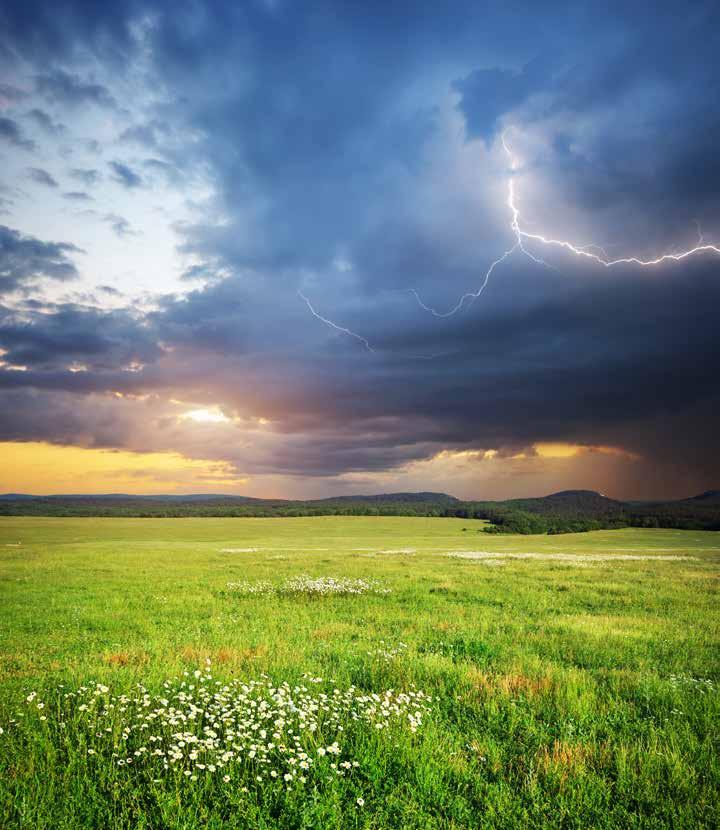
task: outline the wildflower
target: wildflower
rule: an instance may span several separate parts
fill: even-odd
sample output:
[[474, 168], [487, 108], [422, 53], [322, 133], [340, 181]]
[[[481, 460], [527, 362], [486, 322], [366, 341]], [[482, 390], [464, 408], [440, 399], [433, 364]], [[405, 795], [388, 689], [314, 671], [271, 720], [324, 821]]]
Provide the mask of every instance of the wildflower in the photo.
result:
[[226, 586], [228, 590], [241, 595], [251, 596], [252, 595], [265, 595], [274, 594], [275, 590], [271, 583], [264, 581], [260, 581], [255, 583], [251, 583], [246, 581], [241, 581], [237, 582], [228, 582]]
[[[95, 705], [97, 689], [106, 688], [100, 684], [61, 694], [59, 717], [72, 718], [71, 727], [79, 730], [78, 739], [94, 738], [92, 749], [86, 749], [87, 755], [105, 756], [121, 768], [133, 766], [148, 772], [152, 781], [155, 770], [176, 770], [190, 781], [198, 780], [200, 771], [229, 783], [232, 777], [224, 767], [238, 759], [250, 765], [247, 773], [266, 786], [291, 788], [294, 782], [305, 783], [318, 767], [312, 757], [314, 748], [318, 758], [329, 756], [331, 780], [358, 767], [360, 762], [346, 757], [345, 747], [341, 745], [347, 726], [415, 731], [429, 710], [430, 699], [419, 691], [365, 694], [353, 687], [325, 692], [312, 690], [305, 685], [275, 684], [267, 677], [224, 684], [205, 671], [188, 683], [188, 673], [175, 681], [165, 681], [156, 696], [139, 684], [134, 694], [114, 696], [108, 689], [100, 705]], [[326, 737], [322, 746], [314, 746], [318, 733]], [[307, 678], [308, 685], [317, 679]]]
[[271, 583], [264, 581], [252, 583], [246, 581], [228, 582], [226, 586], [228, 590], [238, 594], [247, 596], [256, 595], [269, 595], [277, 593], [288, 595], [327, 596], [335, 595], [340, 596], [369, 593], [384, 594], [390, 593], [390, 589], [380, 587], [376, 580], [366, 579], [352, 579], [344, 577], [319, 577], [315, 578], [305, 575], [286, 580], [277, 590]]
[[313, 578], [305, 574], [285, 581], [281, 588], [281, 592], [287, 594], [305, 594], [310, 596], [347, 595], [358, 595], [366, 593], [387, 593], [390, 589], [382, 589], [375, 580], [326, 577]]
[[356, 802], [359, 807], [363, 807], [365, 803], [364, 799], [362, 797], [358, 797], [356, 800]]

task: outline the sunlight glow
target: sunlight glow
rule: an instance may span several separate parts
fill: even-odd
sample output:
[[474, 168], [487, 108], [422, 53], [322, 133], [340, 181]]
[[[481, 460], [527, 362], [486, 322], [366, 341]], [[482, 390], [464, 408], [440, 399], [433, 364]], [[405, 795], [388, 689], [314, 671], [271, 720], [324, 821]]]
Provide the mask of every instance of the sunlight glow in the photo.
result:
[[232, 491], [246, 486], [249, 479], [238, 474], [231, 463], [220, 460], [200, 458], [189, 458], [177, 452], [136, 452], [120, 449], [84, 448], [50, 444], [43, 442], [0, 442], [0, 452], [3, 462], [0, 472], [0, 492], [21, 492], [41, 494], [58, 493], [97, 493], [120, 492], [142, 494], [156, 493]]
[[192, 410], [182, 414], [180, 418], [184, 420], [191, 420], [200, 423], [227, 423], [231, 421], [217, 406], [210, 408], [203, 408]]

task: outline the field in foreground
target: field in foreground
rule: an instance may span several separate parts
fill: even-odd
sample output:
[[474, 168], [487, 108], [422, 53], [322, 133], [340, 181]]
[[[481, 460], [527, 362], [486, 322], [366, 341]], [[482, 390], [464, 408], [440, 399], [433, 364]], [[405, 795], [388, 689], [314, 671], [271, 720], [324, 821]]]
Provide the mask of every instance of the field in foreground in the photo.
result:
[[[0, 826], [43, 828], [240, 828], [715, 827], [719, 825], [720, 611], [718, 605], [720, 534], [694, 531], [622, 530], [556, 537], [491, 537], [477, 533], [478, 523], [454, 519], [328, 517], [296, 519], [1, 519], [0, 535]], [[302, 575], [355, 582], [296, 581]]]

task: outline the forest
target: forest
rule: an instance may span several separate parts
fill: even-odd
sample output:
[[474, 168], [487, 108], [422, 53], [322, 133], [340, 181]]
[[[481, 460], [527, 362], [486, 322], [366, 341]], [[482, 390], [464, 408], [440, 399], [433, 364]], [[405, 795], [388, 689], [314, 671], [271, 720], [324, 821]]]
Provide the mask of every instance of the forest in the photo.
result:
[[0, 516], [15, 516], [180, 518], [187, 517], [265, 517], [269, 518], [336, 515], [359, 516], [394, 516], [449, 517], [484, 521], [479, 532], [497, 534], [558, 534], [627, 527], [720, 530], [720, 491], [712, 491], [687, 499], [662, 502], [625, 502], [614, 500], [593, 491], [565, 491], [540, 498], [500, 501], [464, 501], [443, 493], [401, 493], [366, 496], [343, 496], [318, 500], [296, 501], [213, 495], [175, 496], [92, 495], [48, 496], [0, 495]]

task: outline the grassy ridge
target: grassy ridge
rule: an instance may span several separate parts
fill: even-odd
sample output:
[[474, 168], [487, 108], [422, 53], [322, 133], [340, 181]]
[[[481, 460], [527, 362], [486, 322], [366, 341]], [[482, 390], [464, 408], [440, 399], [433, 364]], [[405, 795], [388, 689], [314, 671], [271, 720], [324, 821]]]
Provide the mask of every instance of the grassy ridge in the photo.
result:
[[478, 519], [492, 523], [485, 528], [488, 532], [522, 534], [558, 534], [624, 527], [655, 527], [706, 530], [720, 530], [720, 491], [710, 491], [694, 498], [665, 502], [621, 502], [592, 491], [565, 491], [540, 498], [499, 501], [462, 501], [446, 494], [430, 492], [348, 496], [305, 501], [294, 501], [211, 495], [160, 496], [104, 495], [46, 496], [0, 495], [0, 516], [113, 517], [161, 518], [196, 517], [256, 517], [269, 518], [338, 515], [361, 516], [404, 516]]
[[[327, 517], [272, 520], [1, 519], [0, 533], [0, 726], [7, 726], [19, 708], [27, 718], [0, 736], [0, 827], [324, 827], [717, 827], [720, 784], [717, 737], [720, 626], [717, 597], [720, 544], [715, 533], [628, 529], [558, 537], [489, 536], [472, 532], [475, 524], [456, 519]], [[163, 680], [203, 666], [208, 658], [216, 679], [271, 677], [276, 682], [302, 683], [304, 674], [324, 679], [318, 690], [356, 686], [365, 693], [420, 688], [433, 697], [432, 711], [416, 734], [399, 728], [385, 735], [352, 727], [346, 750], [361, 766], [346, 778], [315, 780], [290, 792], [268, 781], [255, 785], [245, 767], [233, 770], [230, 784], [211, 778], [194, 781], [119, 769], [103, 752], [87, 756], [87, 731], [76, 712], [61, 736], [55, 727], [58, 683], [68, 688], [98, 681], [121, 693], [139, 683], [161, 692]], [[237, 596], [226, 583], [264, 580], [276, 585], [299, 574], [375, 579], [393, 593], [342, 597]], [[494, 552], [496, 564], [446, 557], [454, 551]], [[48, 721], [21, 702], [33, 690], [47, 703]], [[627, 559], [647, 555], [688, 559]], [[537, 558], [505, 558], [529, 552]]]

